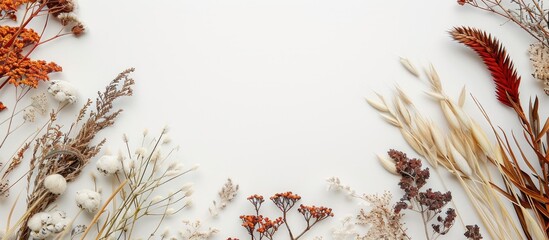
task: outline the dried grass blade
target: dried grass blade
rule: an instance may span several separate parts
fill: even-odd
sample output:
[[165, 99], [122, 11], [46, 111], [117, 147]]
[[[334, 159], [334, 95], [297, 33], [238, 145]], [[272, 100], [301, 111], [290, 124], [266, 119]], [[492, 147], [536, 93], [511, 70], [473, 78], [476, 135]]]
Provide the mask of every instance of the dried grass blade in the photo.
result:
[[407, 58], [401, 57], [400, 58], [400, 62], [404, 67], [406, 69], [412, 74], [417, 77], [419, 77], [419, 73], [415, 67]]
[[537, 142], [539, 142], [541, 139], [542, 138], [546, 135], [549, 130], [549, 117], [548, 117], [545, 122], [544, 127], [540, 130], [538, 135], [535, 140]]
[[387, 170], [389, 172], [395, 175], [399, 175], [396, 170], [396, 168], [394, 160], [384, 155], [378, 154], [377, 153], [377, 157], [381, 164], [383, 168]]
[[459, 96], [458, 103], [459, 106], [462, 107], [464, 106], [466, 98], [466, 92], [467, 94], [466, 88], [467, 87], [463, 86]]
[[538, 223], [530, 214], [524, 207], [520, 206], [521, 209], [525, 218], [526, 225], [529, 233], [535, 238], [533, 239], [546, 239], [545, 233], [544, 232], [541, 228]]
[[368, 98], [366, 98], [367, 103], [371, 106], [377, 110], [381, 112], [388, 112], [389, 110], [388, 108], [383, 101], [381, 102], [376, 101]]
[[388, 114], [382, 113], [383, 114], [379, 114], [385, 119], [385, 121], [396, 127], [401, 128], [402, 128], [402, 126], [398, 120], [394, 117]]

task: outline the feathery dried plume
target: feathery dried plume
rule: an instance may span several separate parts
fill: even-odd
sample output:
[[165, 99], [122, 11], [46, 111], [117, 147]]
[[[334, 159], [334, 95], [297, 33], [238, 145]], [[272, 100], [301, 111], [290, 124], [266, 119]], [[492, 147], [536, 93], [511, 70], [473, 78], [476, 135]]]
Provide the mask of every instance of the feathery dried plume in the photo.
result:
[[519, 94], [520, 78], [517, 73], [510, 58], [507, 54], [506, 51], [499, 41], [483, 31], [474, 28], [464, 27], [457, 27], [450, 31], [450, 35], [457, 41], [468, 46], [476, 52], [482, 59], [488, 69], [489, 70], [496, 85], [496, 94], [499, 101], [512, 108], [514, 104], [520, 104]]
[[219, 214], [219, 211], [223, 210], [236, 196], [238, 192], [239, 188], [238, 184], [235, 185], [231, 179], [229, 178], [218, 193], [219, 199], [218, 201], [213, 201], [213, 206], [209, 208], [209, 211], [211, 215], [215, 217]]

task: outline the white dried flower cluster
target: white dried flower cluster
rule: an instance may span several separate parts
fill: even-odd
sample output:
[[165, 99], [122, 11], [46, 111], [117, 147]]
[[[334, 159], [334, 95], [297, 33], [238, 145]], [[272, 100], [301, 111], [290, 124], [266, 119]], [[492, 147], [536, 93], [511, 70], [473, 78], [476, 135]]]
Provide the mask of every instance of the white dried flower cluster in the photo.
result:
[[122, 164], [122, 160], [119, 157], [111, 155], [105, 155], [98, 159], [98, 160], [96, 164], [97, 170], [103, 174], [106, 175], [112, 175], [118, 173], [123, 168]]
[[59, 233], [63, 231], [67, 226], [69, 222], [66, 218], [66, 213], [62, 211], [57, 210], [52, 212], [41, 212], [37, 213], [30, 218], [27, 224], [28, 227], [31, 231], [31, 237], [34, 239], [45, 239], [51, 236]]
[[24, 109], [23, 110], [23, 119], [27, 122], [34, 122], [36, 118], [36, 115], [37, 111], [40, 115], [44, 115], [47, 112], [48, 108], [48, 103], [47, 98], [45, 94], [41, 94], [31, 97], [32, 101], [31, 105], [30, 105]]
[[99, 208], [101, 201], [101, 196], [98, 192], [86, 189], [82, 189], [84, 190], [77, 191], [75, 200], [78, 207], [90, 213], [95, 213]]
[[54, 194], [60, 195], [64, 193], [67, 187], [67, 182], [65, 178], [62, 175], [58, 174], [53, 174], [46, 177], [45, 176], [44, 183], [43, 183], [45, 188], [50, 192]]
[[56, 100], [60, 102], [73, 103], [77, 100], [75, 88], [69, 83], [65, 81], [57, 80], [51, 80], [50, 82], [50, 86], [48, 87], [48, 91]]
[[343, 185], [338, 177], [332, 177], [328, 179], [327, 178], [328, 186], [328, 190], [340, 191], [345, 193], [348, 197], [357, 197], [356, 191], [352, 189], [351, 188], [351, 187], [347, 185]]
[[538, 79], [542, 81], [544, 85], [544, 89], [545, 93], [549, 95], [549, 48], [541, 43], [540, 42], [530, 45], [529, 52], [531, 62], [534, 70], [533, 75], [536, 79]]
[[23, 117], [24, 121], [29, 122], [35, 122], [36, 116], [35, 111], [36, 113], [36, 109], [32, 106], [29, 106], [23, 110]]
[[201, 221], [197, 220], [193, 222], [185, 220], [183, 222], [184, 226], [184, 230], [179, 231], [179, 234], [182, 239], [189, 240], [206, 240], [212, 238], [212, 236], [219, 232], [219, 230], [212, 228], [211, 227], [206, 230], [201, 230], [202, 226]]
[[166, 170], [165, 176], [173, 176], [181, 174], [183, 171], [183, 164], [182, 164], [178, 162], [173, 162], [169, 164]]
[[364, 199], [370, 203], [371, 207], [370, 211], [366, 211], [362, 208], [357, 218], [357, 224], [370, 226], [366, 235], [360, 237], [363, 239], [406, 239], [405, 227], [401, 221], [402, 215], [394, 212], [391, 202], [393, 195], [386, 191], [383, 195], [365, 195]]
[[356, 228], [356, 224], [353, 220], [353, 217], [349, 216], [346, 217], [342, 219], [341, 220], [341, 226], [334, 228], [332, 228], [332, 238], [336, 240], [344, 240], [359, 239], [359, 234]]
[[219, 201], [213, 201], [213, 206], [209, 208], [210, 215], [214, 216], [214, 217], [218, 215], [220, 210], [224, 209], [236, 196], [238, 192], [239, 188], [238, 184], [235, 185], [231, 179], [229, 178], [222, 188], [218, 193], [219, 197]]

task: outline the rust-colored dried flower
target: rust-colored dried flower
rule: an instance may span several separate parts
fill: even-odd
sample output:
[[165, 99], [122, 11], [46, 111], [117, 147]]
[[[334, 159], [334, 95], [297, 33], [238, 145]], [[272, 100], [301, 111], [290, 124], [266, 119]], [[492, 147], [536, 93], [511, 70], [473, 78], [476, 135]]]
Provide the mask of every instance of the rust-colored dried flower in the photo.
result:
[[319, 221], [324, 219], [328, 217], [333, 217], [334, 215], [331, 208], [322, 207], [310, 206], [300, 205], [300, 208], [297, 210], [303, 215], [307, 222], [312, 218], [317, 219], [316, 221]]
[[18, 7], [25, 3], [31, 2], [35, 2], [37, 0], [2, 0], [0, 3], [0, 19], [8, 18], [12, 20], [16, 20], [17, 18], [15, 14], [17, 10]]
[[49, 80], [48, 74], [52, 72], [57, 72], [62, 70], [62, 68], [53, 62], [48, 62], [41, 60], [31, 60], [24, 51], [24, 48], [33, 45], [38, 44], [40, 40], [39, 36], [34, 30], [25, 28], [21, 29], [17, 27], [1, 26], [0, 29], [0, 43], [2, 47], [0, 49], [0, 77], [7, 77], [7, 82], [16, 86], [23, 85], [29, 86], [34, 88], [38, 86], [39, 81], [45, 81]]
[[294, 206], [296, 202], [300, 200], [301, 198], [300, 196], [291, 192], [287, 192], [283, 193], [278, 193], [274, 195], [270, 198], [281, 211], [286, 212]]
[[253, 215], [244, 215], [240, 216], [240, 218], [242, 221], [242, 226], [247, 230], [249, 234], [253, 234], [254, 231], [256, 226], [263, 217], [260, 214], [259, 216]]
[[329, 217], [333, 217], [334, 215], [331, 208], [300, 205], [298, 212], [302, 214], [306, 222], [306, 226], [304, 230], [295, 236], [287, 222], [287, 218], [289, 211], [301, 197], [298, 195], [291, 192], [286, 192], [284, 193], [277, 193], [270, 198], [282, 213], [282, 217], [279, 217], [273, 220], [258, 213], [264, 200], [263, 196], [255, 194], [248, 197], [247, 200], [255, 207], [255, 215], [245, 215], [239, 216], [242, 222], [242, 226], [245, 228], [252, 239], [261, 239], [265, 238], [270, 240], [274, 239], [275, 233], [279, 230], [282, 225], [285, 225], [291, 240], [296, 240], [303, 236], [307, 232], [317, 223]]

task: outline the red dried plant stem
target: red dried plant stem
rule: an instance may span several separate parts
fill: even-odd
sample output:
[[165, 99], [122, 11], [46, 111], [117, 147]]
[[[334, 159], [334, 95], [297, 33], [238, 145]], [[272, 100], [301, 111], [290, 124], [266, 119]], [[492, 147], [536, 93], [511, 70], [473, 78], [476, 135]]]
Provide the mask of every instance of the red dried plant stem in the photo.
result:
[[457, 41], [464, 44], [474, 50], [482, 59], [492, 76], [493, 80], [496, 85], [496, 91], [497, 99], [502, 103], [512, 108], [520, 104], [519, 92], [520, 80], [521, 80], [517, 73], [511, 60], [507, 54], [505, 48], [500, 44], [498, 40], [485, 32], [477, 29], [466, 27], [457, 27], [450, 31], [451, 36]]

